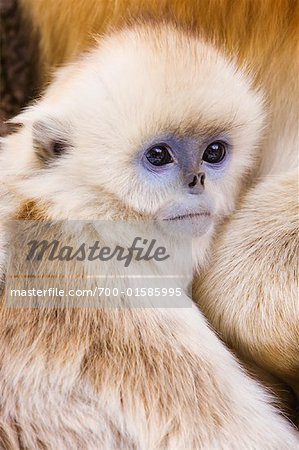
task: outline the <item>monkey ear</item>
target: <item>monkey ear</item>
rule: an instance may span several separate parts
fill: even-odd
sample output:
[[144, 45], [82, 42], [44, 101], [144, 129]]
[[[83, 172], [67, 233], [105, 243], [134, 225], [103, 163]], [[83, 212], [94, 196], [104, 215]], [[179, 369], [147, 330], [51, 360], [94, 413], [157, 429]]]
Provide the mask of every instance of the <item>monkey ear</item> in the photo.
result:
[[66, 152], [71, 147], [70, 138], [70, 131], [67, 125], [56, 119], [51, 118], [47, 118], [42, 120], [39, 120], [33, 123], [32, 128], [33, 147], [34, 147], [37, 157], [43, 162], [49, 162], [58, 158]]

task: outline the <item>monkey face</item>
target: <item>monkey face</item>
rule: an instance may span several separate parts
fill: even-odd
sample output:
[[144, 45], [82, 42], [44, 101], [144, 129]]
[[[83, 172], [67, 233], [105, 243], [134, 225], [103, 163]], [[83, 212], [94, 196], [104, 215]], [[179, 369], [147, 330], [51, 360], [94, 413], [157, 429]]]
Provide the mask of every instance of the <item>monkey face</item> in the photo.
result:
[[140, 26], [111, 35], [99, 42], [96, 48], [76, 62], [60, 71], [43, 98], [20, 118], [31, 126], [36, 159], [40, 160], [40, 171], [26, 181], [31, 196], [48, 200], [51, 218], [128, 219], [138, 217], [163, 221], [168, 224], [176, 222], [190, 222], [194, 235], [200, 235], [212, 229], [215, 222], [233, 209], [244, 175], [251, 170], [263, 121], [262, 96], [252, 90], [248, 78], [219, 52], [196, 37], [186, 34], [171, 25], [157, 26]]
[[171, 194], [168, 199], [167, 204], [162, 204], [154, 216], [159, 220], [163, 220], [173, 224], [179, 222], [183, 224], [190, 222], [193, 235], [201, 235], [212, 223], [212, 219], [215, 212], [215, 197], [209, 193], [206, 186], [207, 176], [211, 178], [219, 176], [225, 171], [229, 158], [230, 146], [226, 139], [217, 138], [206, 142], [200, 137], [195, 134], [181, 135], [174, 134], [154, 138], [156, 142], [148, 144], [141, 151], [139, 163], [147, 173], [144, 178], [152, 178], [159, 190], [159, 179], [163, 178], [163, 182], [175, 185]]

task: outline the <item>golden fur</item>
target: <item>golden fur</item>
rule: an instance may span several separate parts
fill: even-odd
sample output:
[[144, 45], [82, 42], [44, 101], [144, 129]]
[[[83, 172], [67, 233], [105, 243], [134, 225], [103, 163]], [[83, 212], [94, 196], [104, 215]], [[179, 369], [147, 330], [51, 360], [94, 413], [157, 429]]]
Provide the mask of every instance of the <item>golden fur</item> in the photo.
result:
[[[270, 404], [271, 400], [262, 388], [243, 371], [234, 358], [211, 330], [194, 304], [188, 308], [130, 308], [130, 299], [124, 296], [124, 308], [10, 308], [5, 306], [3, 297], [0, 313], [0, 388], [1, 440], [7, 448], [53, 449], [158, 450], [177, 449], [286, 450], [298, 446], [298, 435]], [[235, 149], [225, 174], [215, 179], [207, 176], [206, 190], [216, 203], [212, 231], [221, 218], [231, 212], [241, 190], [244, 175], [253, 167], [263, 120], [261, 95], [251, 88], [244, 73], [239, 71], [218, 52], [200, 40], [170, 27], [141, 27], [108, 37], [90, 53], [62, 71], [44, 97], [16, 120], [24, 125], [20, 132], [5, 139], [1, 161], [5, 162], [1, 190], [3, 204], [0, 209], [1, 218], [86, 219], [89, 223], [82, 230], [82, 238], [90, 234], [90, 225], [94, 219], [121, 220], [152, 218], [179, 193], [180, 184], [157, 189], [138, 179], [132, 157], [145, 138], [160, 131], [190, 132], [190, 115], [201, 119], [192, 123], [200, 133], [217, 125], [230, 134]], [[37, 156], [41, 146], [34, 147], [38, 123], [44, 125], [44, 134], [61, 133], [60, 122], [66, 123], [71, 146], [68, 154], [45, 166]], [[195, 240], [196, 263], [200, 268], [205, 263], [212, 236], [211, 231]], [[63, 268], [58, 263], [54, 265], [54, 274], [61, 275]], [[160, 274], [157, 263], [152, 262], [149, 271]], [[120, 268], [111, 264], [107, 273], [119, 273]], [[177, 69], [169, 81], [169, 64]], [[71, 265], [69, 275], [78, 274], [76, 265]], [[238, 95], [234, 98], [222, 94], [234, 90]], [[67, 224], [63, 235], [70, 240]], [[36, 136], [44, 142], [45, 137], [38, 132]], [[83, 273], [91, 274], [86, 263]], [[178, 248], [178, 239], [172, 245]]]

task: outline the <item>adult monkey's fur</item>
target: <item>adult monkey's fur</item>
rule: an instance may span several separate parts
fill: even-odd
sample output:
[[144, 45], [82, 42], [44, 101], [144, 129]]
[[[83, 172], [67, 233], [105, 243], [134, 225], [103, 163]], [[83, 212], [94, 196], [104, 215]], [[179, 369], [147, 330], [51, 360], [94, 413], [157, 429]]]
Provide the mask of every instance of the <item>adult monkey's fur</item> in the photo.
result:
[[[249, 61], [256, 75], [256, 83], [262, 85], [268, 95], [270, 118], [261, 155], [261, 161], [256, 170], [256, 178], [271, 176], [270, 180], [256, 186], [253, 192], [249, 192], [242, 207], [233, 222], [234, 239], [225, 238], [220, 247], [214, 268], [207, 276], [207, 282], [199, 300], [208, 317], [225, 340], [255, 360], [258, 364], [288, 380], [298, 378], [298, 323], [296, 319], [298, 301], [296, 291], [293, 287], [283, 299], [273, 287], [272, 277], [280, 271], [281, 286], [289, 286], [288, 282], [295, 272], [294, 260], [289, 257], [297, 248], [297, 175], [284, 172], [295, 167], [298, 149], [298, 108], [299, 90], [298, 86], [299, 60], [298, 44], [299, 32], [299, 2], [295, 0], [123, 0], [114, 1], [102, 0], [62, 0], [20, 0], [25, 14], [32, 25], [40, 40], [40, 62], [43, 79], [47, 80], [52, 67], [64, 63], [89, 46], [93, 39], [91, 34], [103, 32], [110, 26], [117, 26], [131, 16], [147, 13], [159, 18], [169, 16], [185, 26], [197, 29], [205, 36], [235, 55], [239, 62]], [[291, 324], [277, 320], [281, 304], [294, 318], [292, 337], [287, 331]], [[260, 310], [254, 310], [257, 318], [263, 309], [265, 327], [256, 326], [256, 322], [252, 318], [252, 307], [255, 303], [259, 294]], [[238, 266], [234, 268], [235, 278], [230, 277], [231, 269], [229, 255], [234, 254], [235, 247], [239, 247]], [[216, 303], [221, 297], [223, 284], [228, 287], [222, 305], [226, 305], [226, 315], [221, 321], [218, 312], [224, 310]], [[261, 249], [266, 254], [270, 248], [268, 266], [261, 259]], [[249, 307], [245, 303], [241, 313], [236, 306], [247, 299]], [[279, 266], [282, 254], [286, 263], [283, 269]], [[253, 283], [260, 287], [259, 293], [251, 288]], [[293, 231], [289, 233], [288, 221], [293, 222]], [[242, 267], [250, 261], [250, 272]], [[244, 246], [243, 234], [248, 242], [247, 251]], [[289, 339], [289, 347], [280, 343]], [[219, 266], [221, 277], [215, 277]], [[284, 236], [284, 241], [275, 237]], [[267, 266], [271, 274], [266, 275]], [[289, 363], [292, 354], [293, 364]], [[286, 352], [285, 358], [279, 356]]]

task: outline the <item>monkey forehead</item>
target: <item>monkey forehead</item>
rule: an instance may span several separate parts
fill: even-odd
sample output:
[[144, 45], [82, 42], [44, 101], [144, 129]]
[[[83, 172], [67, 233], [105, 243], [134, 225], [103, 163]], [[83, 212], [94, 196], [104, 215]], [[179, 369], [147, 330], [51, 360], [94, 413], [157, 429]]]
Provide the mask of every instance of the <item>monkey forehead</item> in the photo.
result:
[[130, 120], [146, 119], [146, 115], [153, 124], [155, 116], [158, 123], [168, 122], [180, 123], [184, 118], [187, 123], [195, 115], [203, 115], [207, 121], [215, 120], [228, 122], [228, 119], [232, 120], [247, 121], [258, 105], [257, 95], [252, 92], [248, 78], [217, 50], [200, 39], [185, 33], [170, 25], [152, 27], [148, 26], [140, 26], [113, 34], [100, 40], [95, 48], [75, 63], [63, 69], [58, 76], [46, 95], [47, 102], [55, 102], [55, 107], [67, 105], [80, 109], [87, 115], [95, 115], [103, 120], [126, 116]]

